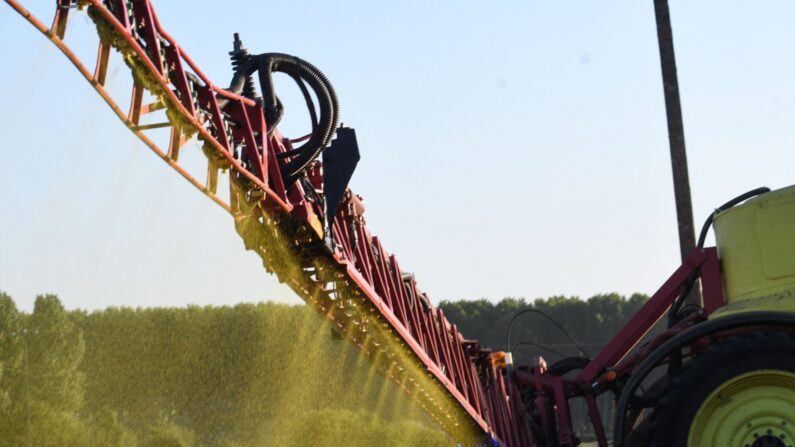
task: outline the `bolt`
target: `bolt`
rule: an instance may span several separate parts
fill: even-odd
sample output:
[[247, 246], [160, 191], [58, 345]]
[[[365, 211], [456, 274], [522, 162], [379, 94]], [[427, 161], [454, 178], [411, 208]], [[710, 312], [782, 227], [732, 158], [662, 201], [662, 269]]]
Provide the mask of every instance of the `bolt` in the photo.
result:
[[769, 435], [773, 434], [772, 433], [772, 429], [768, 429], [766, 433]]
[[759, 436], [759, 434], [758, 433], [754, 433], [753, 436], [754, 438], [758, 438]]

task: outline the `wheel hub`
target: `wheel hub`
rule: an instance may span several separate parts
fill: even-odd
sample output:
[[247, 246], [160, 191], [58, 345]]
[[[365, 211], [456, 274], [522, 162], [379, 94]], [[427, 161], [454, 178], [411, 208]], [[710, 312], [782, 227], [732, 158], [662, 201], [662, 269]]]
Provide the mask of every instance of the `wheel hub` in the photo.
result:
[[704, 401], [697, 412], [690, 428], [688, 439], [688, 447], [795, 447], [795, 374], [780, 370], [758, 370], [739, 375], [727, 381], [714, 390]]
[[751, 445], [751, 447], [787, 447], [787, 445], [779, 438], [771, 434], [767, 434], [763, 436], [758, 438]]

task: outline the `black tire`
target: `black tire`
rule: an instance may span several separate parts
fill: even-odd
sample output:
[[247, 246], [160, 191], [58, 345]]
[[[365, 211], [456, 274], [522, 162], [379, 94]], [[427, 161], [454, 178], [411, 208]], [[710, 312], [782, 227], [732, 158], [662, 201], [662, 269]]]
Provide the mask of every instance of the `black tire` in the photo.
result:
[[657, 404], [653, 416], [649, 446], [654, 447], [687, 447], [689, 433], [694, 419], [702, 404], [716, 388], [727, 381], [742, 374], [762, 369], [781, 370], [795, 373], [795, 337], [789, 334], [780, 332], [757, 332], [729, 338], [717, 344], [687, 363], [682, 368], [667, 385], [663, 396]]

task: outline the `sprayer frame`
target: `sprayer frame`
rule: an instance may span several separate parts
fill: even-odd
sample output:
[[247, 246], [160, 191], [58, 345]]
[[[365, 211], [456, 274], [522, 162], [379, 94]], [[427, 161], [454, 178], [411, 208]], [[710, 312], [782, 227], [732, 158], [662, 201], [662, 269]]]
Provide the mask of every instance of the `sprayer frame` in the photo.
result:
[[[575, 440], [568, 401], [573, 398], [585, 398], [599, 447], [608, 447], [608, 441], [596, 404], [596, 397], [608, 391], [614, 391], [619, 396], [622, 390], [618, 385], [626, 382], [636, 371], [641, 362], [667, 341], [706, 319], [713, 312], [725, 304], [722, 279], [717, 251], [714, 246], [703, 249], [694, 249], [683, 263], [642, 307], [622, 330], [572, 379], [552, 375], [540, 358], [534, 363], [538, 366], [530, 368], [520, 367], [514, 371], [513, 376], [520, 389], [531, 391], [532, 395], [542, 400], [528, 403], [535, 406], [535, 414], [539, 415], [545, 437], [554, 434], [555, 438], [546, 440], [549, 445], [575, 446]], [[677, 299], [692, 274], [700, 278], [703, 290], [703, 306], [700, 312], [695, 312], [641, 346], [639, 344]], [[691, 353], [702, 350], [705, 346], [696, 340], [689, 345]], [[548, 424], [557, 424], [553, 431], [549, 429]], [[623, 414], [616, 413], [616, 418], [624, 418]]]

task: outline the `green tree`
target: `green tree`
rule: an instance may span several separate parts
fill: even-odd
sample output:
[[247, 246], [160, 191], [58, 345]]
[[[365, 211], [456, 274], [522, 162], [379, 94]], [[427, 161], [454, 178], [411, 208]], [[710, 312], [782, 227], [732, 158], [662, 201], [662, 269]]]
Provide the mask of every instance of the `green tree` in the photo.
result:
[[21, 429], [20, 425], [24, 422], [24, 415], [16, 403], [19, 398], [21, 371], [23, 360], [23, 345], [21, 329], [21, 321], [22, 315], [18, 311], [11, 297], [4, 293], [0, 292], [0, 446], [9, 447], [17, 444]]
[[[78, 369], [84, 350], [84, 345], [79, 329], [73, 324], [69, 315], [54, 295], [37, 296], [32, 315], [24, 315], [17, 313], [14, 307], [8, 304], [9, 297], [0, 298], [4, 322], [8, 322], [13, 334], [5, 344], [10, 345], [7, 351], [4, 345], [3, 356], [13, 356], [15, 367], [4, 371], [4, 380], [9, 386], [10, 403], [6, 412], [7, 416], [2, 432], [6, 435], [1, 442], [6, 445], [46, 447], [86, 445], [86, 429], [77, 416], [82, 404], [82, 374]], [[21, 345], [21, 360], [17, 357]]]
[[107, 409], [95, 411], [96, 414], [91, 418], [89, 425], [93, 428], [91, 444], [96, 446], [111, 447], [138, 447], [138, 439], [134, 432], [124, 425], [120, 419], [117, 411]]
[[60, 411], [75, 413], [80, 410], [83, 400], [83, 384], [84, 374], [78, 369], [85, 350], [82, 332], [74, 324], [71, 318], [55, 295], [43, 295], [36, 298], [33, 313], [26, 323], [27, 335], [28, 366], [26, 375], [30, 387], [29, 391], [31, 399], [40, 402]]

